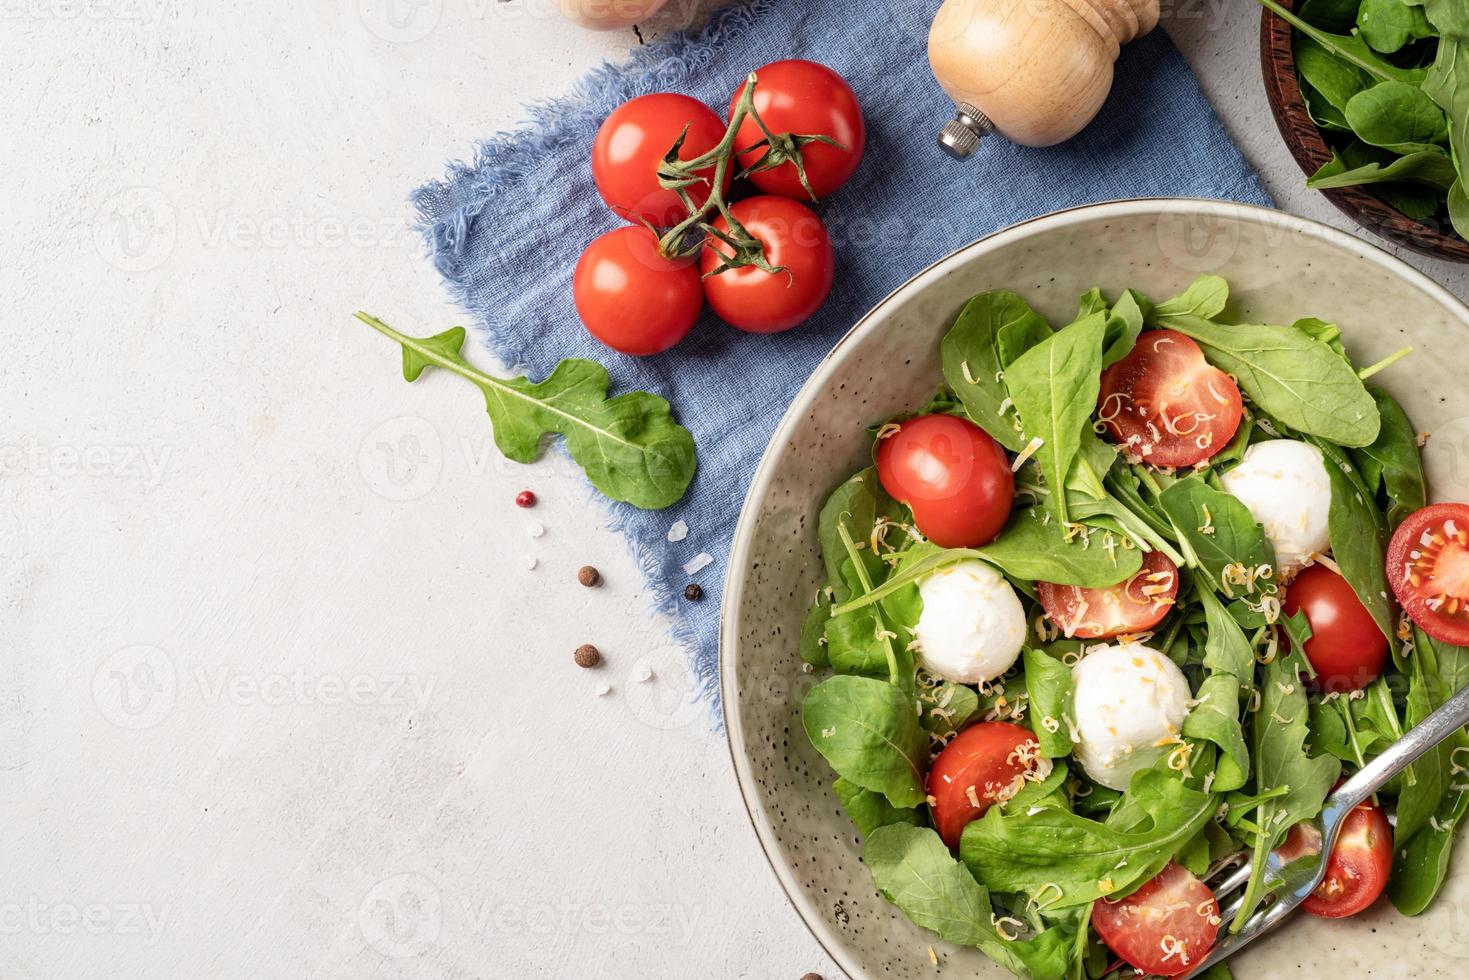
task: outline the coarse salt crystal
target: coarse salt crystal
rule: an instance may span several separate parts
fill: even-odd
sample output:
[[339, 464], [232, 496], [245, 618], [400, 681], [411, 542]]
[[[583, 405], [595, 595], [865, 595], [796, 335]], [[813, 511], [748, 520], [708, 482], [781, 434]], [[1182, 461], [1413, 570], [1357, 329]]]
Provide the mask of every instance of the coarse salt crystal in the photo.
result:
[[532, 522], [527, 527], [527, 533], [532, 538], [541, 538], [545, 533], [545, 526], [538, 522]]
[[535, 570], [538, 566], [538, 560], [537, 556], [526, 554], [523, 559], [524, 565], [527, 570]]
[[604, 697], [611, 693], [612, 688], [610, 684], [606, 682], [602, 682], [597, 688], [595, 693], [597, 697]]
[[643, 683], [651, 680], [653, 676], [653, 672], [649, 666], [645, 664], [640, 664], [633, 678], [638, 682]]
[[694, 575], [715, 562], [712, 556], [706, 552], [702, 552], [683, 565], [683, 569], [687, 575]]
[[667, 540], [670, 542], [678, 542], [683, 540], [687, 537], [689, 530], [687, 523], [680, 519], [672, 525], [667, 533]]

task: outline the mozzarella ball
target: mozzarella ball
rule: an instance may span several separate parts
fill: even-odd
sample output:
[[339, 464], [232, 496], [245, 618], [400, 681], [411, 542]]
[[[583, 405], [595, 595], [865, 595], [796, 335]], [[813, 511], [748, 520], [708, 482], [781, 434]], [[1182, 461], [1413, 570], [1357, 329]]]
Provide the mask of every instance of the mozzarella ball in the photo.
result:
[[1022, 605], [1012, 586], [995, 568], [979, 560], [965, 560], [944, 568], [921, 580], [918, 586], [923, 608], [915, 630], [920, 664], [931, 673], [950, 682], [972, 684], [991, 680], [1006, 672], [1017, 660], [1026, 636], [1027, 626]]
[[1280, 439], [1255, 444], [1248, 449], [1240, 463], [1220, 477], [1225, 489], [1243, 503], [1263, 528], [1276, 553], [1277, 573], [1287, 578], [1305, 565], [1312, 553], [1325, 553], [1329, 547], [1328, 519], [1331, 503], [1331, 486], [1322, 452], [1314, 446], [1299, 441]]
[[1152, 765], [1173, 748], [1188, 710], [1191, 691], [1180, 668], [1160, 652], [1139, 642], [1099, 647], [1088, 653], [1073, 667], [1076, 756], [1091, 779], [1113, 790], [1126, 790], [1133, 774]]

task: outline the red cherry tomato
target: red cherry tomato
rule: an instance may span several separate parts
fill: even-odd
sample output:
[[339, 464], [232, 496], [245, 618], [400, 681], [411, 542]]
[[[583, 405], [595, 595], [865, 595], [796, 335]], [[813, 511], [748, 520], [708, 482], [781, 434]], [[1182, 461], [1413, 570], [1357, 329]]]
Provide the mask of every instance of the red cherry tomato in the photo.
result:
[[982, 546], [995, 538], [1007, 523], [1013, 503], [1015, 482], [1003, 448], [983, 430], [967, 420], [949, 414], [924, 415], [901, 423], [898, 431], [879, 440], [876, 457], [879, 480], [890, 495], [911, 508], [919, 530], [932, 541], [946, 548]]
[[1140, 972], [1162, 976], [1176, 976], [1193, 969], [1206, 958], [1217, 938], [1220, 926], [1219, 906], [1210, 888], [1177, 862], [1170, 862], [1160, 873], [1127, 897], [1116, 901], [1102, 899], [1093, 903], [1091, 922], [1103, 942], [1116, 954]]
[[[758, 196], [739, 202], [730, 208], [735, 220], [763, 244], [768, 264], [785, 270], [771, 274], [751, 265], [715, 274], [723, 256], [733, 255], [728, 245], [711, 236], [703, 256], [702, 269], [710, 305], [725, 323], [751, 333], [772, 333], [787, 330], [805, 321], [820, 308], [830, 292], [834, 274], [834, 253], [825, 227], [813, 211], [796, 201], [777, 196]], [[712, 226], [725, 233], [730, 227], [722, 215]]]
[[[1347, 816], [1327, 864], [1327, 873], [1322, 883], [1303, 903], [1303, 909], [1314, 915], [1330, 918], [1344, 918], [1361, 912], [1374, 903], [1384, 890], [1391, 870], [1393, 851], [1392, 828], [1379, 806], [1367, 802], [1359, 805]], [[1322, 838], [1321, 831], [1312, 823], [1302, 823], [1292, 827], [1285, 841], [1275, 852], [1285, 864], [1307, 855], [1320, 854]]]
[[1469, 503], [1441, 503], [1425, 507], [1406, 518], [1392, 538], [1387, 554], [1387, 577], [1398, 600], [1414, 623], [1436, 640], [1453, 645], [1469, 645]]
[[1207, 363], [1197, 342], [1173, 330], [1155, 330], [1142, 333], [1132, 351], [1103, 372], [1098, 406], [1099, 415], [1110, 437], [1128, 453], [1156, 466], [1191, 466], [1220, 453], [1233, 438], [1243, 414], [1242, 399], [1237, 385], [1225, 373]]
[[1048, 619], [1068, 637], [1087, 639], [1102, 639], [1146, 631], [1162, 620], [1174, 603], [1178, 592], [1179, 576], [1177, 566], [1163, 554], [1155, 550], [1144, 556], [1142, 568], [1125, 582], [1106, 588], [1086, 588], [1042, 582], [1037, 583], [1038, 596]]
[[1363, 689], [1380, 674], [1388, 652], [1388, 641], [1352, 588], [1342, 576], [1323, 565], [1315, 564], [1305, 568], [1290, 582], [1281, 608], [1290, 616], [1303, 611], [1312, 630], [1312, 637], [1305, 644], [1305, 654], [1317, 675], [1316, 682], [1322, 691], [1343, 693]]
[[[696, 100], [680, 94], [660, 93], [635, 98], [616, 109], [604, 122], [594, 140], [591, 157], [594, 182], [603, 200], [615, 214], [629, 221], [664, 228], [678, 224], [689, 214], [677, 192], [660, 188], [656, 172], [686, 126], [689, 132], [679, 152], [679, 159], [692, 160], [717, 146], [725, 135], [725, 125], [711, 108]], [[697, 207], [708, 199], [715, 168], [699, 171], [709, 183], [687, 188]]]
[[[841, 146], [812, 141], [801, 148], [802, 161], [811, 190], [819, 198], [831, 194], [848, 180], [862, 159], [865, 145], [865, 122], [857, 98], [848, 83], [832, 69], [810, 61], [786, 59], [758, 69], [754, 108], [771, 133], [776, 135], [827, 136]], [[750, 180], [764, 192], [808, 201], [811, 196], [801, 184], [796, 166], [789, 161], [777, 167], [751, 175]], [[735, 146], [743, 151], [766, 138], [753, 118], [747, 117], [737, 134]], [[767, 149], [763, 147], [741, 153], [738, 161], [743, 169], [759, 161]], [[742, 82], [731, 99], [731, 116], [746, 87]]]
[[626, 227], [604, 234], [589, 245], [576, 265], [573, 283], [575, 305], [584, 325], [593, 336], [614, 350], [633, 355], [649, 355], [669, 349], [687, 336], [703, 305], [703, 290], [694, 260], [670, 260], [660, 255], [656, 236], [644, 227]]
[[1009, 798], [1020, 788], [1024, 775], [1038, 765], [1039, 745], [1030, 729], [1004, 722], [980, 722], [966, 728], [947, 744], [932, 764], [927, 780], [927, 793], [932, 799], [931, 808], [935, 829], [950, 848], [957, 848], [964, 826], [983, 815], [994, 802]]

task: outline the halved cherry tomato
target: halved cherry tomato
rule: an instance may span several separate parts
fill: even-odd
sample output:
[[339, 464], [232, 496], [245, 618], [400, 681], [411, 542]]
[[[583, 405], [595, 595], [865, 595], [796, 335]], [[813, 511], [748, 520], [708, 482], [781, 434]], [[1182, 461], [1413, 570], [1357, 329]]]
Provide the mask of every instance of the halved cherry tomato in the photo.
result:
[[[768, 264], [784, 270], [772, 274], [752, 265], [717, 273], [722, 257], [733, 254], [728, 245], [711, 236], [702, 256], [705, 288], [711, 307], [726, 323], [750, 333], [772, 333], [787, 330], [805, 321], [821, 307], [831, 290], [834, 273], [834, 253], [826, 229], [815, 213], [797, 201], [775, 196], [757, 196], [734, 204], [729, 212], [763, 246]], [[722, 232], [729, 232], [728, 221], [721, 215], [712, 226]]]
[[1321, 564], [1314, 564], [1302, 570], [1289, 584], [1282, 605], [1284, 612], [1292, 616], [1303, 611], [1312, 631], [1312, 636], [1305, 644], [1305, 654], [1316, 673], [1316, 683], [1321, 691], [1343, 693], [1363, 689], [1380, 674], [1388, 652], [1388, 641], [1353, 589], [1340, 574]]
[[[1303, 903], [1303, 908], [1314, 915], [1330, 918], [1344, 918], [1358, 913], [1372, 905], [1385, 889], [1391, 869], [1393, 852], [1392, 829], [1381, 808], [1367, 801], [1355, 808], [1346, 818], [1327, 864], [1327, 873], [1322, 883]], [[1322, 838], [1321, 832], [1314, 824], [1307, 822], [1292, 827], [1285, 841], [1275, 852], [1285, 865], [1304, 856], [1320, 854]]]
[[1219, 905], [1208, 886], [1177, 862], [1170, 862], [1161, 872], [1130, 895], [1117, 901], [1099, 900], [1093, 903], [1091, 923], [1104, 943], [1116, 954], [1139, 971], [1160, 976], [1176, 976], [1189, 971], [1204, 960], [1215, 943], [1220, 927]]
[[[594, 182], [601, 196], [614, 213], [630, 222], [664, 228], [678, 224], [689, 214], [676, 191], [661, 189], [656, 171], [687, 126], [687, 134], [678, 157], [689, 161], [716, 147], [724, 137], [725, 125], [711, 108], [690, 97], [672, 93], [657, 93], [636, 98], [618, 107], [604, 122], [594, 140], [591, 157]], [[697, 207], [703, 205], [709, 196], [715, 168], [699, 171], [707, 182], [686, 188]]]
[[[865, 122], [854, 91], [840, 75], [826, 66], [803, 60], [785, 60], [758, 69], [754, 107], [767, 129], [775, 135], [825, 136], [836, 141], [840, 146], [811, 141], [801, 148], [803, 166], [812, 191], [818, 199], [835, 191], [848, 180], [862, 159], [865, 143]], [[751, 175], [750, 180], [764, 192], [804, 200], [810, 199], [794, 164], [789, 162]], [[736, 148], [744, 150], [766, 138], [753, 118], [745, 119], [736, 137]], [[739, 163], [743, 169], [760, 161], [767, 148], [763, 147], [740, 154]], [[742, 82], [731, 99], [731, 116], [746, 87]]]
[[1029, 729], [1014, 724], [997, 722], [979, 722], [966, 728], [947, 744], [932, 764], [927, 780], [927, 793], [932, 798], [931, 809], [936, 830], [950, 848], [957, 848], [964, 826], [983, 815], [994, 802], [1006, 800], [1019, 789], [1026, 774], [1041, 764], [1038, 741]]
[[1156, 466], [1192, 466], [1222, 451], [1234, 436], [1242, 416], [1242, 399], [1236, 383], [1225, 373], [1207, 363], [1197, 343], [1183, 334], [1167, 329], [1144, 332], [1130, 353], [1103, 372], [1098, 406], [1099, 416], [1111, 438], [1123, 446], [1125, 452]]
[[1441, 503], [1425, 507], [1406, 518], [1392, 538], [1387, 555], [1387, 577], [1398, 600], [1414, 623], [1436, 640], [1453, 645], [1469, 645], [1469, 503]]
[[593, 336], [615, 350], [632, 355], [647, 355], [664, 351], [685, 338], [703, 306], [703, 290], [694, 260], [670, 260], [659, 254], [656, 236], [644, 227], [624, 227], [600, 236], [587, 247], [577, 264], [573, 280], [574, 301], [582, 322]]
[[1178, 567], [1162, 553], [1155, 550], [1145, 555], [1141, 569], [1125, 582], [1107, 588], [1086, 588], [1042, 582], [1037, 583], [1038, 596], [1048, 619], [1068, 637], [1100, 639], [1146, 631], [1162, 620], [1175, 602], [1179, 586]]
[[901, 423], [897, 431], [878, 440], [876, 460], [880, 482], [891, 496], [910, 507], [919, 530], [932, 541], [945, 548], [980, 547], [997, 537], [1010, 516], [1014, 494], [1013, 476], [1004, 450], [994, 439], [970, 421], [950, 415], [939, 414], [916, 417]]

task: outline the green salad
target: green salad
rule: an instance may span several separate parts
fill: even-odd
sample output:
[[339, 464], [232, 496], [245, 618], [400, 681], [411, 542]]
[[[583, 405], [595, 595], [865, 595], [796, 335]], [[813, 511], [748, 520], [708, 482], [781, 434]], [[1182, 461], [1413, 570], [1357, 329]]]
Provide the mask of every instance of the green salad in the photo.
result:
[[[826, 579], [803, 626], [799, 648], [809, 668], [831, 672], [804, 697], [802, 727], [834, 772], [834, 794], [858, 830], [877, 891], [940, 939], [981, 950], [1021, 978], [1098, 978], [1115, 969], [1170, 976], [1196, 969], [1225, 930], [1236, 929], [1268, 897], [1267, 860], [1315, 859], [1321, 848], [1317, 818], [1331, 790], [1469, 682], [1469, 504], [1428, 504], [1418, 434], [1399, 404], [1373, 380], [1409, 350], [1359, 368], [1336, 325], [1309, 317], [1288, 324], [1234, 323], [1226, 281], [1210, 275], [1158, 304], [1135, 291], [1085, 293], [1074, 321], [1057, 329], [1013, 292], [985, 292], [967, 304], [941, 342], [942, 383], [928, 404], [871, 426], [874, 462], [834, 489], [821, 510], [818, 530]], [[1469, 804], [1469, 739], [1461, 732], [1350, 815], [1307, 912], [1340, 918], [1363, 910], [1385, 893], [1403, 915], [1423, 913], [1444, 883], [1456, 827]], [[1220, 868], [1252, 856], [1256, 870], [1232, 919], [1210, 887]]]

